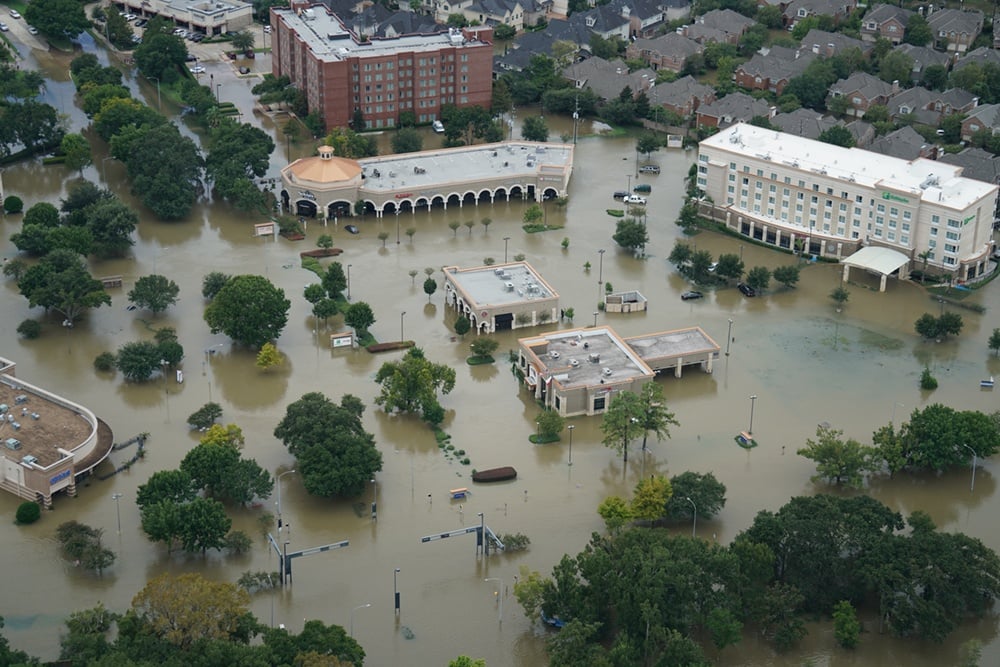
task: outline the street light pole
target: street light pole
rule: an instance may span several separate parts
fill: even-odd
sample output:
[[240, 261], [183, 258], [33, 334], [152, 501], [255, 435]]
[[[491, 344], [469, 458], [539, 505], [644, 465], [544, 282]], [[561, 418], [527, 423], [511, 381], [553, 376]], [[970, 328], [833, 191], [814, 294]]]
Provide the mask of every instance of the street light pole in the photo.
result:
[[573, 432], [576, 426], [571, 424], [567, 427], [569, 431], [569, 458], [568, 465], [572, 467], [572, 452], [573, 436]]
[[757, 395], [751, 395], [749, 398], [751, 402], [750, 417], [749, 427], [748, 430], [748, 434], [752, 435], [753, 419], [755, 402], [757, 398]]
[[347, 264], [347, 300], [350, 301], [351, 299], [351, 282], [350, 271], [353, 264]]
[[401, 570], [399, 567], [394, 569], [393, 577], [394, 587], [394, 598], [395, 614], [398, 616], [400, 613], [400, 595], [398, 591], [397, 582], [397, 577]]
[[508, 236], [503, 237], [503, 238], [505, 246], [504, 255], [504, 263], [506, 264], [508, 260], [508, 243], [510, 239], [510, 237]]
[[499, 603], [498, 620], [502, 625], [503, 609], [503, 579], [499, 577], [492, 577], [484, 579], [485, 582], [495, 581], [499, 582], [499, 588], [495, 595], [498, 597]]
[[369, 481], [371, 481], [373, 490], [372, 494], [371, 509], [371, 518], [374, 522], [377, 518], [377, 512], [376, 495], [377, 491], [376, 480], [374, 477]]
[[221, 100], [221, 95], [220, 91], [222, 83], [218, 83], [220, 84], [216, 84], [216, 93], [217, 105]]
[[354, 614], [357, 610], [372, 607], [371, 603], [366, 603], [355, 607], [351, 610], [350, 619], [350, 637], [353, 638], [354, 620]]
[[281, 479], [284, 475], [295, 473], [296, 469], [292, 469], [278, 475], [277, 478], [277, 513], [278, 511], [277, 523], [278, 533], [280, 539], [281, 531], [283, 526], [281, 504]]
[[396, 227], [397, 237], [396, 241], [397, 245], [400, 244], [400, 233], [399, 212], [399, 208], [397, 207], [395, 212], [396, 222]]
[[112, 494], [112, 497], [116, 504], [117, 524], [117, 532], [120, 536], [121, 532], [121, 528], [120, 505], [119, 500], [123, 497], [123, 493], [116, 493], [118, 492]]
[[406, 311], [402, 311], [400, 317], [400, 342], [403, 342], [405, 340], [404, 333], [404, 316], [406, 315]]
[[594, 321], [593, 323], [593, 327], [596, 328], [597, 323], [598, 311], [594, 311], [593, 314]]
[[977, 465], [977, 452], [968, 445], [964, 444], [962, 446], [969, 450], [969, 451], [973, 453], [973, 457], [972, 474], [970, 488], [970, 492], [974, 492], [975, 473]]
[[696, 537], [697, 512], [697, 507], [694, 501], [690, 497], [686, 497], [685, 500], [691, 503], [694, 511], [693, 516], [692, 534], [692, 538]]
[[606, 250], [604, 249], [598, 249], [599, 259], [599, 269], [598, 292], [598, 298], [600, 301], [603, 284], [603, 257]]
[[727, 342], [725, 356], [730, 356], [730, 346], [732, 339], [732, 335], [731, 335], [733, 324], [734, 323], [732, 318], [728, 318], [728, 325]]

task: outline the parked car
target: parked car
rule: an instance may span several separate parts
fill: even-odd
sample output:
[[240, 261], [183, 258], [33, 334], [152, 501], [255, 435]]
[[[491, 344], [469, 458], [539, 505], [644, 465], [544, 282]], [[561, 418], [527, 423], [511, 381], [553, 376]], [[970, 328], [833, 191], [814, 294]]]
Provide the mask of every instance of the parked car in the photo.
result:
[[708, 272], [714, 273], [716, 271], [718, 264], [718, 262], [712, 262], [708, 268]]
[[200, 65], [196, 65], [193, 67], [189, 68], [190, 72], [194, 74], [206, 73], [206, 69], [204, 66]]
[[264, 25], [263, 30], [264, 33], [269, 34], [272, 32], [272, 27], [269, 25]]
[[639, 172], [650, 174], [660, 174], [660, 167], [657, 165], [645, 165], [640, 168]]
[[647, 184], [640, 184], [633, 188], [634, 192], [642, 194], [647, 194], [651, 192], [651, 185]]
[[630, 194], [624, 198], [625, 203], [629, 204], [638, 205], [646, 205], [647, 201], [645, 197], [633, 194]]
[[737, 286], [739, 290], [744, 296], [749, 297], [756, 297], [756, 290], [749, 285], [741, 282]]
[[5, 32], [9, 30], [7, 24], [0, 22], [0, 32]]
[[344, 229], [348, 232], [352, 234], [359, 234], [359, 228], [352, 224], [347, 224], [349, 225], [345, 225]]
[[613, 192], [613, 199], [624, 199], [631, 194], [627, 191], [622, 191], [621, 190]]
[[681, 299], [686, 301], [687, 300], [701, 299], [704, 295], [698, 291], [686, 291], [681, 294]]
[[435, 133], [444, 133], [445, 129], [443, 123], [439, 120], [435, 120], [432, 124], [432, 128]]
[[19, 19], [22, 17], [21, 16], [17, 10], [11, 9], [9, 12], [10, 16], [15, 19]]
[[33, 35], [37, 35], [38, 33], [38, 29], [33, 26], [29, 26], [27, 30], [28, 30], [29, 34]]
[[148, 20], [146, 19], [140, 19], [135, 22], [135, 27], [140, 28], [144, 27], [148, 24]]

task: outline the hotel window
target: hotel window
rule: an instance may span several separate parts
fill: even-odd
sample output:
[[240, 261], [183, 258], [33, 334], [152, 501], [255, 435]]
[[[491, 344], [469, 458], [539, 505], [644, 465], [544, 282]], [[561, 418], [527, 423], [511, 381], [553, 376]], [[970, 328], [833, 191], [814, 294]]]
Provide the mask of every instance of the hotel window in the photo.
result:
[[762, 194], [760, 193], [755, 193], [754, 197], [755, 201], [761, 201], [762, 199]]
[[885, 207], [883, 204], [879, 204], [876, 206], [876, 210], [880, 213], [884, 213], [885, 211]]
[[911, 220], [912, 215], [910, 211], [903, 211], [903, 219], [906, 220]]
[[856, 219], [855, 218], [852, 222], [852, 226], [857, 228], [860, 227], [860, 220]]
[[706, 186], [707, 184], [707, 179], [700, 177], [697, 180], [698, 185], [701, 186]]
[[889, 228], [894, 229], [897, 227], [897, 221], [890, 218], [889, 223]]
[[774, 193], [777, 191], [776, 186], [772, 184], [772, 185], [769, 186], [769, 192]]
[[901, 224], [902, 231], [906, 232], [910, 231], [910, 224], [906, 222], [905, 222]]
[[699, 165], [698, 168], [698, 173], [705, 174], [709, 173], [708, 172], [708, 168], [707, 167], [703, 165]]
[[[838, 222], [841, 226], [842, 225], [846, 224], [846, 217], [842, 215], [841, 215], [839, 216], [838, 217]], [[839, 232], [842, 233], [842, 232], [843, 231]]]
[[937, 215], [932, 215], [931, 218], [931, 222], [935, 224], [939, 223], [941, 218]]
[[732, 205], [734, 204], [734, 200], [733, 197], [727, 197], [727, 203], [728, 205]]
[[773, 196], [769, 196], [768, 200], [769, 204], [773, 204], [775, 203], [775, 199]]
[[791, 178], [786, 176], [783, 180], [785, 184], [791, 184]]
[[909, 236], [904, 234], [905, 235], [901, 235], [901, 237], [900, 241], [902, 244], [909, 245]]
[[890, 241], [895, 241], [895, 232], [890, 231], [887, 235], [887, 239]]
[[757, 169], [756, 174], [759, 177], [763, 177], [764, 173], [762, 169]]
[[805, 181], [803, 180], [799, 180], [798, 183], [798, 187], [801, 188], [805, 188]]
[[801, 192], [797, 192], [797, 200], [802, 201], [804, 200], [804, 194]]
[[803, 207], [802, 204], [797, 204], [795, 209], [796, 211], [801, 213], [803, 211]]
[[884, 220], [883, 216], [876, 216], [875, 221], [876, 219], [876, 224], [880, 226], [884, 224]]
[[882, 236], [882, 230], [880, 229], [875, 229], [874, 232], [874, 236], [878, 238], [881, 238]]
[[705, 154], [699, 154], [698, 159], [699, 162], [703, 162], [707, 163], [709, 160], [708, 161], [708, 156]]
[[933, 228], [930, 228], [930, 236], [937, 236], [938, 232], [938, 230], [939, 229], [931, 227]]
[[953, 219], [948, 219], [947, 223], [948, 227], [955, 228], [959, 228], [962, 226], [961, 225], [960, 221]]
[[827, 210], [824, 214], [824, 219], [829, 220], [831, 219], [831, 213], [828, 211]]
[[894, 207], [890, 207], [890, 216], [893, 217], [898, 217], [899, 213], [898, 208]]
[[769, 217], [774, 217], [774, 209], [773, 207], [769, 207], [767, 211]]
[[729, 168], [731, 169], [729, 170], [736, 170], [737, 166], [735, 162], [730, 162]]
[[817, 214], [817, 210], [815, 207], [811, 207], [810, 210], [810, 216], [813, 218], [815, 218]]
[[817, 184], [813, 184], [812, 187], [812, 189], [814, 192], [818, 192], [819, 190], [819, 185]]
[[736, 181], [736, 177], [735, 174], [729, 174], [729, 176], [728, 178], [730, 182], [734, 182]]
[[847, 210], [847, 204], [845, 203], [841, 203], [839, 206], [839, 210], [843, 212], [846, 212]]
[[840, 197], [843, 199], [848, 199], [849, 197], [848, 193], [846, 192], [841, 192]]
[[961, 238], [961, 234], [959, 233], [949, 231], [945, 233], [948, 240], [959, 241]]
[[735, 194], [735, 187], [731, 185], [729, 187], [728, 185], [727, 192], [730, 194]]
[[945, 257], [943, 260], [944, 264], [949, 265], [954, 265], [956, 262], [955, 258], [951, 257]]
[[759, 190], [762, 189], [762, 182], [760, 181], [755, 181], [755, 189]]
[[858, 203], [863, 203], [863, 196], [861, 195], [857, 195], [855, 199], [855, 202]]
[[773, 173], [771, 173], [769, 177], [772, 180], [777, 180], [777, 174]]
[[928, 241], [928, 247], [931, 248], [935, 248], [936, 246], [936, 240], [931, 239], [931, 240]]
[[956, 253], [958, 250], [958, 246], [951, 244], [945, 244], [944, 248], [946, 252], [951, 253]]
[[784, 188], [782, 193], [784, 197], [789, 197], [790, 195], [790, 191], [788, 188]]
[[745, 198], [748, 196], [748, 190], [744, 188], [745, 189], [741, 189], [741, 195], [744, 199]]
[[818, 198], [815, 196], [811, 196], [810, 200], [812, 204], [817, 204], [818, 202]]
[[829, 196], [832, 196], [833, 194], [833, 188], [828, 187], [826, 190], [826, 194]]
[[749, 179], [745, 177], [743, 178], [742, 179], [742, 184], [744, 185], [748, 185], [749, 183]]

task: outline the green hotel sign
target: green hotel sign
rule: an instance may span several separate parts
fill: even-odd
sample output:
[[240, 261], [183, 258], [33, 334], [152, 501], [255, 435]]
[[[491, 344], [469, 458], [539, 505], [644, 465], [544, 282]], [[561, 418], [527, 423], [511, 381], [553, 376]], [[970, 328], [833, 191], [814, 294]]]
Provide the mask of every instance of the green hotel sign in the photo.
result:
[[908, 204], [910, 203], [908, 199], [890, 192], [884, 191], [882, 194], [882, 199], [889, 200]]
[[963, 220], [963, 226], [966, 225], [973, 220], [974, 220], [975, 216], [976, 215], [970, 215]]

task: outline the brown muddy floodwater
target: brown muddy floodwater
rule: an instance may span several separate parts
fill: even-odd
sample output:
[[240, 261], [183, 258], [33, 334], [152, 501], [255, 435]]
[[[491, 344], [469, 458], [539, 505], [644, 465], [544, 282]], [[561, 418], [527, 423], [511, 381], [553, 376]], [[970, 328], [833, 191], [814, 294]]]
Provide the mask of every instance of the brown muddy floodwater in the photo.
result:
[[[641, 179], [651, 183], [648, 256], [641, 260], [617, 249], [611, 239], [615, 220], [604, 213], [635, 168], [634, 139], [584, 138], [579, 142], [568, 208], [548, 210], [548, 221], [566, 228], [529, 236], [520, 229], [523, 202], [403, 215], [398, 224], [418, 230], [395, 244], [396, 218], [361, 220], [359, 236], [311, 223], [304, 243], [250, 238], [252, 219], [210, 202], [199, 206], [183, 223], [160, 223], [145, 211], [130, 258], [92, 264], [93, 275], [123, 274], [126, 287], [112, 292], [113, 306], [96, 311], [70, 331], [48, 317], [40, 340], [21, 341], [14, 330], [32, 312], [11, 281], [0, 284], [0, 354], [17, 361], [17, 375], [85, 404], [112, 426], [118, 441], [148, 430], [147, 458], [122, 475], [84, 485], [75, 499], [57, 495], [54, 511], [27, 528], [0, 521], [0, 570], [6, 573], [1, 610], [12, 645], [48, 659], [56, 657], [62, 621], [70, 612], [100, 603], [123, 610], [148, 579], [161, 573], [193, 571], [232, 582], [245, 570], [277, 570], [257, 519], [275, 506], [233, 511], [234, 526], [256, 537], [254, 550], [246, 557], [168, 555], [141, 534], [135, 491], [154, 471], [175, 467], [197, 440], [184, 418], [210, 399], [223, 404], [225, 421], [240, 425], [248, 438], [245, 453], [273, 472], [291, 469], [294, 462], [272, 433], [287, 404], [309, 391], [360, 396], [369, 407], [364, 418], [384, 456], [384, 469], [362, 498], [334, 501], [308, 497], [295, 473], [283, 477], [282, 510], [292, 551], [349, 539], [350, 547], [295, 560], [291, 587], [253, 599], [256, 617], [297, 630], [310, 617], [350, 627], [367, 652], [369, 665], [443, 665], [460, 653], [485, 658], [491, 667], [545, 664], [545, 630], [528, 623], [509, 590], [521, 564], [547, 573], [564, 553], [577, 553], [602, 525], [595, 508], [607, 494], [628, 495], [642, 472], [712, 471], [728, 488], [727, 508], [715, 520], [698, 520], [699, 537], [727, 543], [761, 510], [778, 508], [794, 495], [827, 490], [810, 482], [813, 466], [793, 453], [822, 421], [866, 442], [875, 428], [931, 402], [984, 411], [996, 410], [996, 394], [980, 391], [978, 380], [1000, 370], [985, 344], [1000, 304], [996, 286], [971, 297], [989, 307], [985, 316], [962, 310], [966, 328], [958, 339], [939, 344], [922, 343], [911, 330], [915, 318], [940, 306], [917, 285], [895, 281], [880, 295], [874, 278], [857, 275], [847, 307], [837, 314], [827, 296], [841, 275], [837, 266], [806, 265], [798, 288], [748, 300], [731, 288], [688, 303], [678, 297], [687, 286], [665, 260], [680, 232], [674, 223], [692, 153], [659, 153], [663, 174]], [[575, 418], [573, 467], [567, 465], [567, 442], [537, 447], [528, 442], [538, 408], [517, 383], [501, 353], [495, 366], [467, 367], [468, 341], [455, 341], [440, 290], [429, 302], [421, 287], [424, 267], [479, 265], [487, 257], [502, 258], [507, 235], [511, 257], [522, 252], [578, 314], [575, 325], [592, 324], [598, 293], [599, 249], [604, 249], [603, 278], [619, 289], [637, 289], [650, 299], [648, 313], [597, 317], [626, 336], [698, 324], [724, 346], [732, 319], [731, 357], [721, 357], [712, 376], [692, 369], [682, 379], [658, 378], [680, 423], [668, 441], [654, 442], [644, 462], [637, 451], [627, 467], [600, 442], [599, 418]], [[301, 291], [315, 276], [300, 267], [297, 252], [310, 248], [321, 233], [331, 233], [351, 270], [351, 297], [370, 303], [378, 320], [372, 332], [381, 340], [414, 339], [433, 361], [451, 364], [457, 371], [456, 389], [442, 401], [448, 413], [444, 427], [473, 462], [470, 468], [447, 459], [421, 421], [376, 411], [374, 375], [382, 362], [399, 357], [330, 349], [323, 341], [345, 327], [338, 316], [317, 330]], [[202, 320], [201, 278], [209, 271], [262, 274], [284, 289], [294, 305], [278, 345], [289, 361], [280, 372], [260, 373], [251, 354], [210, 333]], [[986, 645], [983, 665], [1000, 663], [995, 619], [966, 624], [941, 646], [866, 634], [858, 651], [838, 651], [828, 625], [815, 626], [800, 648], [780, 657], [751, 637], [719, 658], [722, 665], [910, 665], [926, 667], [955, 663], [959, 644], [974, 636]], [[868, 492], [903, 513], [925, 509], [943, 530], [965, 531], [999, 550], [995, 462], [984, 461], [970, 493], [968, 469], [936, 477], [902, 477], [876, 483]], [[176, 327], [186, 352], [184, 384], [161, 378], [138, 386], [94, 373], [93, 357], [163, 326]], [[72, 518], [102, 529], [119, 562], [102, 577], [89, 576], [60, 559], [53, 532], [57, 524]], [[58, 201], [79, 175], [34, 161], [4, 170], [4, 188], [27, 202]], [[476, 524], [480, 511], [495, 533], [525, 533], [532, 541], [528, 552], [477, 559], [472, 535], [422, 544], [420, 537]], [[156, 271], [181, 285], [180, 302], [156, 320], [126, 309], [126, 293], [136, 278]], [[741, 251], [747, 265], [779, 266], [793, 258], [704, 232], [692, 241], [715, 254]], [[520, 476], [512, 483], [477, 488], [462, 504], [448, 500], [448, 488], [471, 486], [470, 469], [513, 464]], [[109, 187], [131, 202], [121, 165], [102, 159], [101, 148], [86, 177], [100, 182], [105, 166]], [[754, 432], [762, 446], [747, 453], [734, 444], [733, 435], [747, 427], [754, 394]], [[16, 256], [8, 237], [19, 229], [19, 216], [0, 221], [0, 255]], [[250, 120], [248, 84], [226, 79], [221, 93], [234, 95]], [[917, 389], [923, 365], [932, 367], [941, 387], [930, 395]], [[447, 222], [485, 218], [494, 224], [452, 233]], [[393, 569], [400, 568], [401, 617], [393, 616]], [[516, 348], [516, 336], [540, 333], [536, 329], [500, 334], [501, 351]], [[0, 516], [13, 517], [16, 499], [0, 496]], [[365, 508], [377, 495], [379, 520], [372, 522]], [[120, 536], [112, 493], [122, 493]], [[273, 172], [284, 164], [283, 145], [274, 154]], [[572, 129], [552, 118], [553, 137]], [[391, 234], [385, 248], [376, 236], [383, 229]], [[503, 583], [502, 616], [494, 591]], [[421, 271], [416, 286], [407, 273]]]

